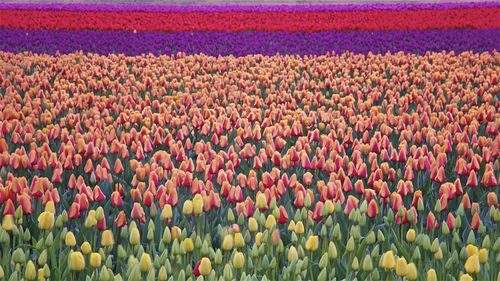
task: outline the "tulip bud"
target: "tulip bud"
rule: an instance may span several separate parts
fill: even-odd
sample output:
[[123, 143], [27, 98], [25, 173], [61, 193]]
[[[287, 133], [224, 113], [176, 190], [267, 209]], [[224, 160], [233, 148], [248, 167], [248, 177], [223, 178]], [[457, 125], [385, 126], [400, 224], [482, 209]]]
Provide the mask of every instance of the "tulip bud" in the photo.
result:
[[362, 269], [363, 271], [370, 272], [373, 270], [373, 265], [372, 261], [371, 256], [367, 254], [363, 260]]
[[377, 239], [379, 243], [383, 243], [385, 241], [385, 237], [381, 230], [379, 229], [377, 233]]
[[34, 263], [30, 260], [27, 265], [26, 267], [25, 274], [25, 279], [28, 280], [35, 280], [37, 274], [36, 269]]
[[470, 274], [479, 273], [480, 271], [480, 266], [479, 257], [476, 253], [468, 258], [465, 264], [465, 270]]
[[158, 280], [161, 281], [166, 281], [168, 276], [167, 271], [165, 267], [166, 266], [161, 266], [161, 267], [158, 273]]
[[222, 245], [222, 249], [226, 251], [228, 251], [232, 250], [233, 246], [233, 236], [231, 235], [226, 235], [224, 238]]
[[355, 245], [353, 237], [351, 236], [348, 241], [346, 246], [346, 250], [347, 252], [351, 252], [354, 251], [354, 247]]
[[66, 234], [65, 241], [66, 246], [71, 247], [75, 246], [76, 244], [76, 240], [74, 234], [70, 231]]
[[329, 241], [328, 251], [328, 255], [330, 259], [334, 259], [337, 258], [337, 250], [335, 244], [331, 241], [330, 243]]
[[266, 229], [270, 229], [272, 227], [276, 225], [276, 219], [273, 215], [269, 215], [267, 218], [266, 222], [265, 223], [265, 227]]
[[353, 261], [351, 265], [351, 268], [355, 271], [357, 271], [359, 268], [359, 262], [357, 258], [358, 257], [354, 257]]
[[487, 262], [488, 260], [488, 250], [486, 248], [482, 248], [484, 249], [479, 250], [479, 259], [480, 263], [484, 263], [483, 264]]
[[26, 257], [24, 251], [20, 248], [18, 248], [13, 252], [12, 257], [12, 261], [16, 264], [24, 264], [26, 261]]
[[231, 208], [229, 208], [228, 211], [227, 218], [230, 223], [234, 222], [235, 220], [234, 214]]
[[149, 254], [145, 253], [143, 253], [140, 260], [139, 267], [142, 272], [148, 272], [151, 270], [152, 266], [151, 258], [150, 258]]
[[250, 217], [248, 223], [250, 232], [256, 232], [258, 229], [258, 224], [255, 218], [254, 217]]
[[130, 244], [133, 245], [138, 245], [140, 242], [140, 236], [139, 232], [137, 228], [132, 228], [130, 232]]
[[48, 230], [52, 229], [53, 226], [55, 221], [54, 214], [54, 213], [45, 211], [47, 212], [42, 212], [38, 218], [38, 228], [42, 230]]
[[327, 273], [326, 268], [323, 268], [320, 272], [319, 276], [318, 274], [318, 279], [316, 280], [321, 281], [326, 281], [327, 275]]
[[319, 237], [317, 236], [309, 236], [307, 240], [305, 245], [305, 249], [308, 251], [314, 251], [318, 249], [319, 243]]
[[293, 246], [291, 246], [288, 253], [288, 262], [290, 263], [295, 260], [298, 260], [298, 256], [296, 248]]
[[243, 268], [244, 264], [244, 258], [243, 253], [239, 252], [236, 252], [233, 258], [233, 264], [236, 269], [240, 269]]
[[15, 225], [14, 222], [14, 216], [13, 216], [9, 214], [5, 215], [2, 221], [2, 227], [5, 231], [9, 231], [13, 230]]
[[223, 270], [223, 277], [225, 281], [229, 281], [233, 279], [233, 275], [231, 267], [230, 268], [229, 264], [226, 264]]
[[222, 251], [221, 253], [220, 249], [217, 249], [215, 256], [214, 261], [216, 265], [220, 265], [222, 262]]

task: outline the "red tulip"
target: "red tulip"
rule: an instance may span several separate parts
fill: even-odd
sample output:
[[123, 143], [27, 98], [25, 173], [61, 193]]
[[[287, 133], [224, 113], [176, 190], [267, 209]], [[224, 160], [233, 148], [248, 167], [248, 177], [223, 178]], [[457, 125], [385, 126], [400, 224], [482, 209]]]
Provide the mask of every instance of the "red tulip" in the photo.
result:
[[121, 228], [127, 224], [125, 212], [121, 210], [117, 217], [115, 221], [115, 224], [117, 228]]
[[376, 200], [371, 200], [368, 205], [368, 207], [366, 213], [368, 217], [373, 218], [377, 215], [379, 210], [377, 205]]
[[80, 217], [80, 207], [78, 203], [77, 202], [73, 202], [69, 209], [68, 213], [68, 217], [71, 219], [75, 219]]

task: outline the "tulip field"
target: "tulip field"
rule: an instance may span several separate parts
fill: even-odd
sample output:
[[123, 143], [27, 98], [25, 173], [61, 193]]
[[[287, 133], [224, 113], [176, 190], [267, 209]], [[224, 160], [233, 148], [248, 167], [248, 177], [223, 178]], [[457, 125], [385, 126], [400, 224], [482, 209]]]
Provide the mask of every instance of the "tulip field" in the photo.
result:
[[156, 6], [65, 4], [0, 4], [0, 280], [173, 281], [288, 280], [359, 280], [500, 281], [500, 51], [500, 2], [481, 3], [373, 4], [306, 6]]

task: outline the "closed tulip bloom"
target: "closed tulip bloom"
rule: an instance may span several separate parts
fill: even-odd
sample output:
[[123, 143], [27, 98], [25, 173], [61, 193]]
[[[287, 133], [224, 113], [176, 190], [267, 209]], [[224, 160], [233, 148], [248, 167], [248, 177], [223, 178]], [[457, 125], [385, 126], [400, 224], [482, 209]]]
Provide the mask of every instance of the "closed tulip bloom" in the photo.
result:
[[473, 281], [473, 278], [468, 274], [463, 274], [462, 276], [461, 274], [459, 281]]
[[479, 256], [477, 255], [471, 255], [466, 261], [465, 266], [465, 270], [470, 274], [479, 273], [480, 271], [480, 267]]
[[163, 208], [161, 214], [161, 218], [162, 220], [171, 219], [173, 215], [172, 210], [172, 208], [170, 204], [166, 204]]
[[288, 253], [288, 262], [290, 262], [290, 263], [294, 260], [298, 260], [298, 254], [296, 248], [293, 246], [291, 246]]
[[407, 271], [406, 278], [411, 281], [416, 280], [418, 276], [418, 272], [415, 264], [413, 263], [409, 263], [407, 267]]
[[228, 251], [232, 250], [233, 246], [233, 236], [231, 235], [226, 235], [224, 238], [222, 245], [222, 249], [226, 251]]
[[271, 240], [271, 245], [276, 246], [278, 245], [281, 240], [280, 237], [280, 233], [278, 229], [274, 229], [271, 235], [270, 242]]
[[258, 231], [258, 225], [257, 221], [254, 217], [250, 217], [248, 223], [249, 227], [249, 231], [251, 232], [255, 232]]
[[72, 252], [70, 255], [70, 270], [75, 271], [80, 271], [84, 270], [85, 266], [85, 260], [81, 252], [77, 251], [78, 252]]
[[193, 271], [193, 273], [195, 276], [199, 276], [200, 275], [205, 276], [209, 275], [212, 269], [211, 268], [211, 263], [209, 259], [205, 257], [198, 261]]
[[487, 262], [488, 260], [488, 249], [484, 248], [482, 248], [479, 252], [479, 259], [480, 263], [484, 263], [483, 264]]
[[479, 255], [479, 251], [477, 247], [471, 244], [467, 245], [466, 249], [468, 257], [470, 257], [474, 255]]
[[38, 228], [42, 230], [49, 230], [53, 227], [55, 220], [54, 214], [51, 212], [42, 212], [38, 218]]
[[191, 200], [186, 200], [183, 205], [183, 213], [184, 215], [188, 215], [192, 214], [193, 210], [193, 204]]
[[410, 231], [409, 229], [406, 235], [406, 241], [410, 243], [414, 241], [416, 236], [415, 231], [414, 229], [410, 229]]
[[140, 242], [140, 236], [139, 232], [137, 228], [132, 228], [130, 232], [130, 243], [133, 245], [138, 245]]
[[139, 267], [142, 272], [148, 272], [151, 270], [152, 266], [151, 258], [150, 258], [149, 254], [145, 253], [143, 253], [140, 260]]
[[271, 215], [268, 215], [265, 225], [266, 229], [269, 229], [275, 225], [276, 225], [276, 220], [274, 216], [270, 214]]
[[437, 279], [437, 275], [434, 269], [429, 269], [427, 272], [427, 281], [436, 281]]
[[380, 263], [381, 267], [387, 270], [392, 270], [396, 265], [395, 259], [394, 255], [392, 251], [388, 251], [382, 255]]
[[266, 197], [264, 193], [259, 192], [257, 195], [256, 200], [256, 207], [259, 209], [263, 210], [267, 209], [267, 201]]
[[241, 248], [245, 246], [245, 242], [242, 234], [240, 233], [235, 233], [234, 236], [234, 241], [235, 245], [237, 248]]
[[203, 211], [204, 202], [202, 197], [200, 194], [196, 194], [193, 199], [193, 204], [194, 214], [196, 215], [200, 215]]
[[86, 241], [83, 243], [82, 243], [81, 247], [80, 247], [83, 253], [84, 254], [86, 255], [90, 253], [92, 249], [90, 243]]
[[6, 214], [8, 215], [5, 215], [2, 221], [2, 228], [7, 231], [10, 231], [14, 229], [14, 216], [10, 214]]
[[319, 237], [317, 236], [310, 236], [307, 240], [305, 245], [305, 249], [308, 251], [314, 251], [318, 249], [319, 243]]
[[303, 221], [300, 221], [296, 223], [295, 228], [295, 233], [298, 234], [303, 234], [304, 232], [304, 226], [302, 222]]
[[194, 249], [194, 244], [191, 238], [186, 238], [183, 242], [185, 248], [187, 252], [192, 252]]
[[101, 266], [102, 258], [100, 254], [98, 253], [91, 253], [90, 256], [90, 265], [95, 268], [97, 268]]
[[404, 257], [400, 257], [402, 258], [398, 258], [396, 264], [396, 274], [399, 276], [406, 276], [408, 271], [407, 268], [407, 263]]
[[75, 246], [76, 244], [76, 240], [74, 234], [70, 231], [66, 234], [65, 241], [66, 246], [71, 247]]
[[113, 234], [111, 230], [105, 230], [102, 234], [101, 245], [105, 247], [109, 246], [113, 246], [114, 244], [114, 239]]
[[243, 268], [244, 264], [244, 258], [243, 253], [239, 252], [234, 253], [233, 264], [236, 269], [240, 269]]
[[255, 244], [258, 246], [262, 245], [261, 244], [261, 240], [262, 234], [263, 233], [260, 232], [256, 233], [254, 240], [255, 238]]
[[25, 275], [25, 279], [28, 280], [35, 280], [35, 279], [37, 276], [37, 274], [35, 266], [33, 262], [33, 261], [29, 260], [27, 265], [26, 268]]

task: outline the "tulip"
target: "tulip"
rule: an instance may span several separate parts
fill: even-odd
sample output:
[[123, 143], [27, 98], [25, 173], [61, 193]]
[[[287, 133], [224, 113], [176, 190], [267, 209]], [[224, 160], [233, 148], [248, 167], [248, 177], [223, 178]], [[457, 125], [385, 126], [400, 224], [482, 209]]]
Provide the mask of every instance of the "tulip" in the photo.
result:
[[186, 238], [183, 242], [183, 244], [187, 252], [192, 252], [194, 249], [194, 244], [191, 238]]
[[87, 255], [92, 251], [91, 246], [89, 242], [85, 241], [86, 242], [82, 243], [81, 247], [80, 247], [83, 253], [83, 254]]
[[399, 276], [406, 276], [408, 272], [408, 268], [407, 263], [404, 257], [400, 257], [402, 258], [398, 258], [396, 264], [396, 274]]
[[139, 267], [142, 272], [148, 272], [151, 270], [152, 266], [151, 258], [150, 258], [149, 254], [145, 253], [143, 253], [140, 259]]
[[75, 246], [76, 244], [76, 240], [74, 234], [70, 231], [66, 234], [65, 241], [66, 246], [71, 247]]
[[240, 233], [235, 233], [234, 236], [234, 241], [235, 245], [237, 248], [241, 248], [245, 246], [245, 242], [242, 234]]
[[396, 263], [393, 252], [391, 251], [387, 251], [382, 255], [380, 263], [381, 267], [387, 270], [392, 270], [396, 265]]
[[90, 265], [95, 268], [97, 268], [101, 266], [101, 262], [102, 258], [100, 254], [96, 253], [91, 253], [90, 256]]
[[304, 232], [304, 226], [302, 222], [303, 221], [300, 221], [296, 223], [295, 228], [295, 233], [298, 234], [303, 234]]
[[25, 279], [28, 280], [35, 280], [35, 279], [37, 275], [36, 269], [34, 263], [30, 260], [27, 265], [26, 268], [25, 275]]
[[487, 262], [488, 260], [488, 249], [485, 248], [481, 248], [483, 249], [479, 250], [479, 259], [480, 263], [484, 263], [483, 264]]
[[233, 260], [233, 264], [236, 269], [240, 269], [243, 268], [244, 264], [244, 258], [243, 253], [239, 252], [236, 252], [234, 255]]
[[473, 281], [473, 278], [468, 274], [463, 274], [462, 276], [461, 274], [459, 281]]
[[407, 271], [406, 278], [411, 281], [416, 280], [418, 276], [418, 272], [415, 264], [413, 263], [409, 263], [407, 267]]
[[315, 251], [318, 249], [319, 243], [319, 237], [317, 236], [309, 236], [307, 240], [305, 245], [305, 249], [308, 251]]
[[172, 206], [170, 204], [166, 204], [163, 208], [161, 214], [161, 218], [162, 220], [171, 219], [173, 215], [172, 210]]
[[2, 228], [7, 231], [10, 231], [14, 229], [14, 216], [10, 214], [6, 214], [8, 215], [5, 215], [2, 221]]
[[138, 245], [140, 242], [140, 236], [139, 232], [137, 228], [132, 228], [130, 231], [130, 244], [133, 245]]
[[437, 279], [437, 275], [435, 270], [431, 268], [427, 272], [427, 281], [436, 281]]
[[293, 246], [291, 246], [288, 253], [288, 262], [290, 262], [290, 263], [295, 260], [298, 260], [298, 254], [296, 248]]
[[222, 249], [226, 251], [228, 251], [232, 250], [233, 246], [233, 236], [231, 235], [226, 235], [223, 240], [222, 245]]
[[470, 274], [479, 273], [480, 271], [480, 265], [479, 256], [475, 254], [471, 256], [466, 260], [465, 267], [466, 272]]
[[55, 220], [54, 214], [50, 212], [42, 212], [38, 218], [38, 228], [42, 230], [49, 230], [53, 227]]
[[114, 245], [114, 238], [113, 234], [111, 230], [106, 230], [102, 233], [101, 244], [103, 247], [112, 246]]
[[477, 247], [473, 245], [469, 244], [470, 245], [467, 245], [466, 249], [467, 253], [467, 257], [470, 257], [474, 255], [479, 255], [479, 251]]
[[202, 196], [200, 194], [196, 194], [194, 197], [193, 202], [193, 206], [194, 214], [196, 215], [200, 215], [203, 211], [203, 204], [204, 204]]
[[72, 252], [70, 255], [70, 270], [75, 271], [80, 271], [84, 270], [85, 266], [85, 260], [81, 252], [77, 251], [78, 252]]
[[268, 229], [269, 229], [275, 225], [276, 225], [276, 220], [274, 216], [272, 215], [268, 215], [267, 219], [265, 223], [265, 228]]
[[184, 202], [183, 209], [183, 213], [184, 215], [188, 215], [192, 214], [193, 210], [193, 205], [191, 200], [187, 200]]
[[407, 242], [411, 243], [412, 242], [415, 240], [415, 230], [413, 229], [409, 229], [406, 235], [406, 238]]
[[248, 224], [249, 226], [249, 230], [250, 232], [254, 232], [258, 231], [258, 225], [257, 221], [254, 217], [250, 217], [252, 218], [249, 218]]
[[211, 263], [209, 259], [205, 257], [198, 261], [193, 271], [193, 273], [195, 276], [199, 276], [200, 275], [205, 276], [209, 275], [212, 269], [211, 268]]

